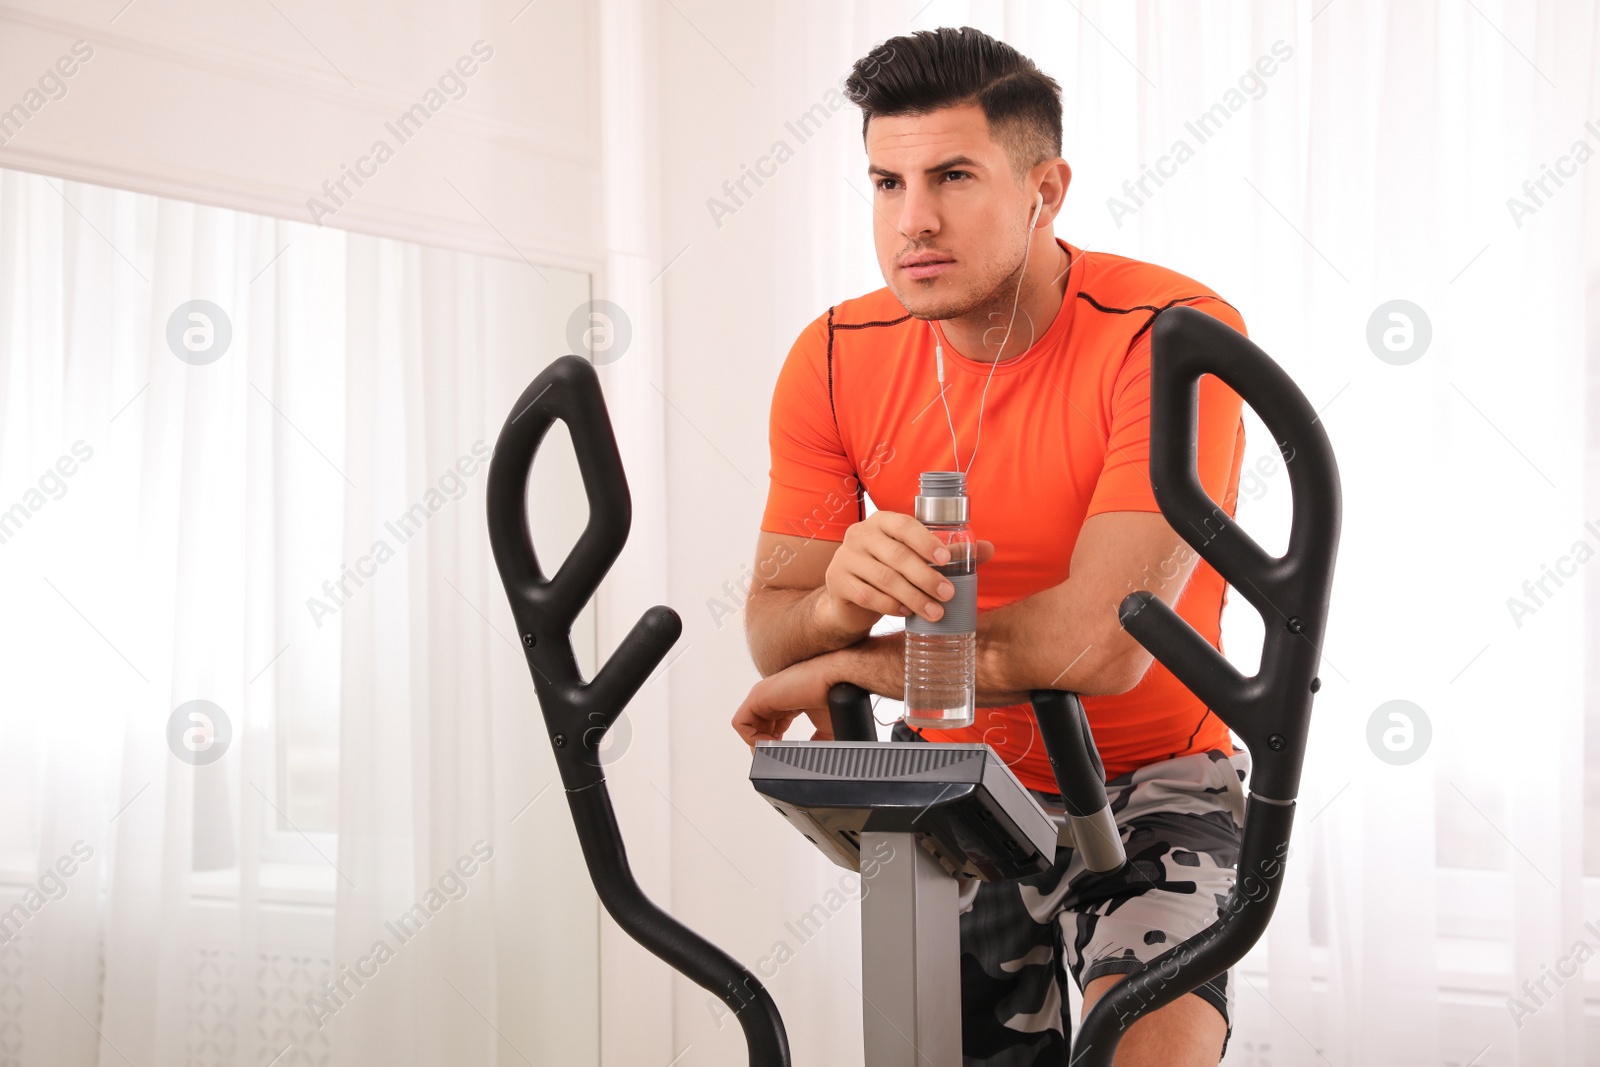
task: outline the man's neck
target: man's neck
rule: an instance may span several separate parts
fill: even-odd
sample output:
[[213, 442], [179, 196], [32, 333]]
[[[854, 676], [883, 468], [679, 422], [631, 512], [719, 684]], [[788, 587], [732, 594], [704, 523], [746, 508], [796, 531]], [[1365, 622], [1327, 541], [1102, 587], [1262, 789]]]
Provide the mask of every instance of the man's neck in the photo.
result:
[[[966, 316], [940, 321], [939, 326], [948, 347], [967, 359], [984, 363], [1011, 359], [1024, 353], [1047, 332], [1060, 310], [1065, 295], [1070, 257], [1053, 236], [1047, 236], [1048, 248], [1032, 250], [1024, 276], [1020, 298], [1016, 298], [1014, 285], [1003, 287], [1003, 306], [985, 306]], [[1007, 338], [1007, 324], [1012, 318], [1013, 298], [1016, 302], [1015, 320]]]

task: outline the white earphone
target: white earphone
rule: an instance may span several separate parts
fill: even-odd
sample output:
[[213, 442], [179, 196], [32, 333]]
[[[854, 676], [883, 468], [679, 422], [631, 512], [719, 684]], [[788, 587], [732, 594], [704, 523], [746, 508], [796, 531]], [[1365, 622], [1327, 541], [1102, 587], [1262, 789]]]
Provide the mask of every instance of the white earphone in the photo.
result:
[[[969, 471], [975, 460], [978, 444], [981, 439], [982, 420], [988, 385], [999, 361], [998, 356], [1003, 353], [1013, 325], [1020, 300], [1020, 293], [1031, 248], [1031, 234], [1044, 205], [1044, 198], [1041, 190], [1036, 195], [1036, 203], [1028, 227], [1022, 270], [1014, 299], [1012, 313], [996, 359], [991, 362], [991, 368], [980, 403], [978, 426], [973, 453], [964, 472]], [[952, 439], [952, 453], [958, 470], [960, 466], [952, 417], [945, 396], [945, 384], [941, 334], [933, 320], [929, 320], [935, 338], [936, 370], [941, 399], [944, 403]]]

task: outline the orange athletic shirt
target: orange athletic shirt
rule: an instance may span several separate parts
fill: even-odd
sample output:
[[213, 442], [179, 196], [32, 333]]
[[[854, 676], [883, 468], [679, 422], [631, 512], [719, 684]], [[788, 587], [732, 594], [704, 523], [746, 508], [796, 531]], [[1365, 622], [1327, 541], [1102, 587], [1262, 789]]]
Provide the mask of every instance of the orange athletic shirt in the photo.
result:
[[[977, 610], [987, 612], [1065, 582], [1076, 540], [1086, 517], [1105, 512], [1160, 512], [1149, 481], [1150, 328], [1157, 313], [1177, 304], [1194, 306], [1245, 333], [1239, 313], [1208, 288], [1172, 270], [1124, 257], [1081, 250], [1057, 238], [1071, 258], [1063, 303], [1044, 335], [1022, 354], [994, 366], [945, 350], [946, 397], [960, 450], [958, 467], [935, 372], [934, 340], [928, 322], [912, 318], [886, 287], [831, 308], [801, 332], [778, 375], [770, 415], [771, 483], [760, 529], [778, 534], [842, 541], [849, 525], [866, 518], [864, 492], [879, 510], [911, 514], [922, 471], [967, 469], [973, 536], [994, 542], [995, 554], [978, 571]], [[1134, 689], [1122, 694], [1082, 698], [1109, 779], [1162, 759], [1213, 749], [1234, 752], [1227, 726], [1157, 661]], [[1209, 374], [1200, 387], [1198, 472], [1207, 493], [1233, 515], [1245, 445], [1240, 396]], [[1057, 787], [1028, 705], [978, 709], [974, 727], [922, 732], [929, 741], [989, 742], [1026, 785], [1051, 793]], [[1226, 600], [1226, 581], [1202, 558], [1175, 607], [1179, 615], [1220, 652], [1220, 615]], [[976, 461], [979, 403], [992, 366]]]

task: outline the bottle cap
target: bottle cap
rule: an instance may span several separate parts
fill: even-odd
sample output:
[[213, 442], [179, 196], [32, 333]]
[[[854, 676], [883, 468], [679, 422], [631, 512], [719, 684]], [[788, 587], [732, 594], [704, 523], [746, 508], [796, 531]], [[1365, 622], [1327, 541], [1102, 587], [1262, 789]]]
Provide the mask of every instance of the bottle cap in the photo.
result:
[[922, 523], [965, 523], [969, 521], [969, 499], [965, 492], [965, 474], [959, 471], [931, 471], [920, 473], [919, 495], [914, 499], [914, 517]]

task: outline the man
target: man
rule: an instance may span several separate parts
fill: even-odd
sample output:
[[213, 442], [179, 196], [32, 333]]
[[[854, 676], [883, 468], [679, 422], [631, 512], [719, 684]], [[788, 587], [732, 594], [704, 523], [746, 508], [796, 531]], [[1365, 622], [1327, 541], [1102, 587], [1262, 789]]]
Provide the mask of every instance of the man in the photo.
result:
[[[961, 924], [964, 1064], [999, 1066], [1063, 1063], [1068, 969], [1090, 1006], [1134, 968], [1213, 922], [1234, 880], [1249, 754], [1235, 750], [1228, 728], [1119, 627], [1117, 604], [1134, 589], [1151, 589], [1216, 646], [1226, 585], [1163, 520], [1149, 484], [1150, 332], [1155, 315], [1176, 304], [1195, 307], [1244, 332], [1240, 314], [1204, 285], [1162, 267], [1079, 248], [1052, 235], [1072, 174], [1062, 157], [1059, 85], [1012, 48], [967, 27], [895, 37], [856, 63], [845, 88], [861, 109], [874, 201], [874, 242], [887, 287], [830, 308], [802, 332], [781, 369], [772, 403], [770, 489], [757, 546], [757, 584], [745, 606], [748, 643], [762, 677], [733, 717], [745, 741], [780, 738], [801, 713], [827, 738], [826, 691], [840, 680], [898, 699], [904, 688], [904, 635], [870, 633], [883, 615], [939, 617], [952, 587], [932, 566], [943, 561], [939, 539], [910, 515], [920, 471], [965, 469], [980, 562], [976, 725], [921, 734], [923, 741], [987, 741], [1047, 807], [1061, 808], [1056, 783], [1032, 723], [1029, 690], [1050, 687], [1082, 694], [1131, 864], [1114, 877], [1089, 875], [1072, 849], [1061, 849], [1050, 873], [1014, 882], [963, 885]], [[1226, 1048], [1234, 987], [1227, 974], [1143, 1018], [1123, 1036], [1118, 1065], [1216, 1065]], [[1198, 468], [1203, 486], [1233, 514], [1244, 447], [1240, 397], [1209, 375], [1201, 382]], [[895, 739], [919, 736], [900, 721]]]

